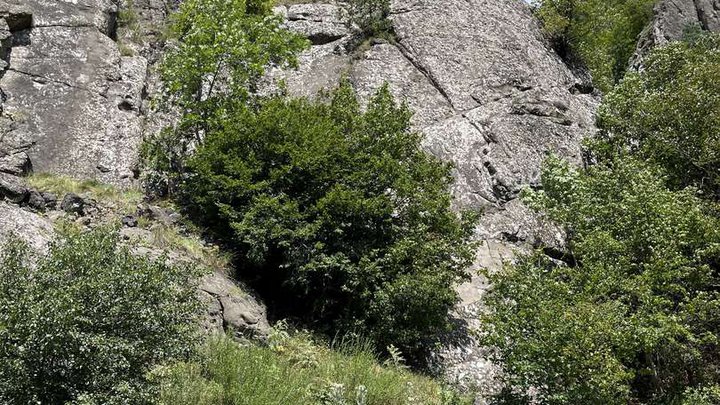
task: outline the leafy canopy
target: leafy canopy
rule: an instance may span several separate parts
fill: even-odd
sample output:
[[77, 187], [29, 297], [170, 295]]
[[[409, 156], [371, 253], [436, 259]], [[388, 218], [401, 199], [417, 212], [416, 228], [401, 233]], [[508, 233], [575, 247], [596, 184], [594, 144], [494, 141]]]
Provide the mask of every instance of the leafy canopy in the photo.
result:
[[309, 316], [320, 325], [368, 334], [382, 348], [392, 343], [409, 353], [420, 350], [422, 342], [448, 326], [448, 313], [458, 298], [452, 287], [466, 277], [465, 270], [472, 257], [473, 244], [469, 241], [475, 218], [470, 213], [460, 217], [450, 209], [451, 197], [447, 189], [452, 180], [450, 166], [425, 153], [420, 146], [421, 136], [409, 129], [410, 112], [405, 105], [396, 105], [386, 86], [379, 90], [363, 113], [351, 86], [346, 82], [331, 95], [330, 103], [277, 99], [266, 100], [255, 110], [240, 110], [206, 138], [189, 163], [190, 175], [184, 186], [190, 206], [202, 222], [234, 246], [240, 258], [239, 268], [258, 280], [271, 300], [283, 301], [295, 314]]
[[546, 162], [542, 174], [544, 190], [529, 194], [526, 201], [569, 230], [570, 265], [560, 265], [541, 255], [522, 257], [518, 264], [490, 277], [494, 285], [486, 300], [491, 310], [485, 321], [491, 326], [486, 341], [498, 348], [497, 358], [504, 366], [509, 387], [522, 394], [535, 387], [541, 403], [562, 404], [676, 403], [687, 389], [720, 382], [720, 361], [717, 356], [720, 333], [720, 305], [718, 267], [720, 255], [720, 221], [708, 212], [692, 190], [672, 191], [666, 188], [663, 176], [656, 170], [633, 159], [617, 160], [612, 166], [598, 165], [580, 171], [553, 157]]
[[198, 273], [195, 269], [167, 265], [163, 260], [153, 261], [132, 255], [127, 248], [119, 245], [117, 233], [110, 229], [100, 229], [84, 234], [70, 234], [54, 242], [47, 253], [36, 257], [29, 254], [27, 245], [16, 241], [9, 243], [0, 254], [0, 403], [35, 403], [58, 404], [70, 401], [86, 404], [123, 404], [148, 403], [153, 397], [145, 375], [155, 365], [185, 358], [195, 343], [195, 336], [198, 305], [194, 281]]
[[609, 159], [614, 156], [630, 154], [649, 161], [662, 167], [668, 175], [669, 186], [677, 189], [689, 186], [697, 187], [710, 198], [717, 199], [720, 194], [720, 34], [699, 35], [689, 42], [676, 42], [655, 51], [647, 59], [642, 73], [630, 73], [616, 89], [608, 96], [599, 113], [599, 123], [604, 131], [592, 147], [600, 159]]
[[165, 97], [164, 104], [181, 114], [181, 118], [174, 128], [168, 128], [159, 136], [146, 142], [143, 154], [149, 166], [171, 175], [184, 172], [184, 161], [194, 146], [201, 142], [204, 135], [212, 129], [216, 122], [226, 119], [234, 109], [242, 107], [256, 96], [259, 82], [269, 67], [291, 67], [297, 64], [296, 55], [309, 44], [300, 36], [282, 28], [282, 18], [271, 13], [272, 0], [187, 0], [182, 2], [178, 11], [172, 16], [171, 31], [177, 42], [166, 53], [160, 67], [160, 74], [164, 88]]

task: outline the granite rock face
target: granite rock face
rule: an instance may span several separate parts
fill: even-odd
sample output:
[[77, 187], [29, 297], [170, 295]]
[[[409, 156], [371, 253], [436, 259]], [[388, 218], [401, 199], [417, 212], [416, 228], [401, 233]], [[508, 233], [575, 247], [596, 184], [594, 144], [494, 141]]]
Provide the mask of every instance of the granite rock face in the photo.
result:
[[643, 57], [655, 46], [661, 46], [670, 42], [682, 39], [687, 29], [700, 29], [713, 32], [720, 32], [720, 0], [660, 0], [654, 8], [654, 17], [652, 22], [641, 34], [635, 53], [630, 62], [631, 67], [637, 69], [642, 68]]
[[[2, 93], [2, 116], [0, 123], [0, 171], [23, 174], [31, 170], [63, 174], [78, 178], [92, 178], [118, 185], [129, 185], [136, 174], [137, 152], [143, 129], [143, 102], [146, 97], [146, 85], [148, 74], [148, 52], [142, 54], [127, 47], [122, 53], [118, 44], [118, 0], [0, 0], [0, 40], [4, 64], [0, 77]], [[161, 26], [166, 14], [164, 2], [159, 0], [136, 1], [132, 12], [137, 14], [137, 37], [143, 37], [143, 23]]]

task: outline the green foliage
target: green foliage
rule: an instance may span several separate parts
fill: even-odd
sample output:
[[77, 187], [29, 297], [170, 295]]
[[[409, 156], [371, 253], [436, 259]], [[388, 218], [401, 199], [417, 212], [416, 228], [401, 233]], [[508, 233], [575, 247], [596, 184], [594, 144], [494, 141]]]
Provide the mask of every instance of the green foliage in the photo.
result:
[[688, 390], [682, 405], [715, 405], [720, 403], [720, 385], [714, 385], [712, 386], [699, 388]]
[[358, 27], [367, 38], [378, 37], [388, 39], [392, 39], [392, 23], [389, 18], [391, 9], [389, 0], [351, 0], [348, 5], [349, 23], [354, 26]]
[[[692, 190], [669, 191], [660, 172], [632, 159], [616, 159], [611, 166], [599, 165], [579, 171], [552, 157], [546, 163], [542, 173], [543, 191], [527, 194], [526, 201], [566, 228], [570, 234], [567, 264], [559, 264], [539, 254], [519, 258], [519, 263], [489, 277], [494, 285], [486, 300], [488, 306], [486, 343], [497, 347], [497, 359], [505, 368], [505, 401], [521, 400], [531, 387], [540, 403], [555, 404], [679, 403], [687, 389], [715, 384], [720, 380], [720, 360], [717, 355], [720, 335], [720, 305], [718, 267], [720, 256], [720, 223], [715, 216], [710, 215]], [[689, 395], [711, 395], [704, 392], [688, 391]]]
[[371, 336], [382, 349], [393, 343], [408, 354], [416, 354], [426, 340], [448, 327], [448, 313], [458, 298], [452, 286], [467, 277], [465, 269], [472, 259], [474, 243], [469, 242], [476, 216], [469, 213], [460, 217], [450, 209], [451, 197], [447, 189], [452, 180], [450, 166], [425, 153], [420, 146], [421, 136], [409, 130], [410, 111], [405, 105], [396, 105], [386, 86], [380, 90], [362, 113], [350, 84], [346, 83], [333, 93], [329, 104], [304, 100], [270, 99], [254, 110], [238, 111], [225, 122], [225, 127], [209, 134], [189, 163], [190, 174], [184, 186], [189, 206], [202, 223], [237, 249], [240, 268], [253, 278], [270, 299], [280, 300], [295, 312], [334, 329], [352, 330]]
[[649, 161], [662, 167], [668, 175], [669, 186], [678, 189], [693, 185], [712, 198], [720, 196], [720, 35], [716, 35], [693, 35], [688, 42], [677, 42], [656, 50], [647, 57], [644, 70], [640, 73], [632, 73], [608, 96], [599, 113], [599, 122], [603, 130], [601, 136], [592, 146], [600, 159], [610, 159], [614, 156], [630, 154]]
[[172, 17], [171, 36], [178, 39], [178, 43], [167, 52], [160, 68], [160, 72], [166, 96], [165, 104], [181, 112], [183, 116], [175, 128], [168, 128], [163, 134], [146, 142], [142, 152], [147, 165], [169, 175], [183, 173], [184, 161], [190, 151], [201, 142], [204, 134], [211, 131], [217, 120], [221, 121], [232, 115], [234, 109], [245, 106], [256, 93], [259, 81], [269, 67], [277, 66], [284, 67], [296, 65], [296, 55], [307, 46], [307, 40], [280, 27], [283, 19], [270, 13], [271, 0], [186, 0], [181, 3], [180, 8]]
[[155, 375], [163, 384], [159, 403], [171, 405], [201, 405], [232, 404], [265, 405], [269, 404], [394, 405], [434, 404], [459, 405], [472, 403], [471, 399], [463, 397], [443, 387], [433, 380], [394, 367], [382, 367], [364, 344], [345, 342], [335, 346], [335, 351], [313, 341], [309, 336], [302, 334], [291, 336], [285, 333], [276, 333], [271, 338], [269, 347], [241, 346], [228, 338], [220, 337], [210, 340], [198, 360], [156, 370]]
[[557, 50], [564, 56], [575, 55], [585, 64], [592, 74], [595, 86], [606, 92], [612, 89], [615, 83], [622, 78], [635, 48], [638, 36], [652, 18], [652, 8], [657, 0], [537, 0], [536, 13], [542, 23], [546, 33]]
[[132, 255], [127, 248], [118, 244], [117, 232], [110, 229], [100, 229], [84, 234], [69, 234], [53, 243], [46, 254], [35, 256], [29, 255], [27, 246], [17, 241], [9, 243], [0, 254], [0, 403], [26, 404], [33, 403], [57, 404], [74, 401], [79, 404], [130, 404], [151, 402], [153, 392], [144, 375], [155, 365], [186, 358], [193, 346], [195, 336], [198, 305], [194, 280], [198, 274], [194, 269], [166, 265], [164, 260], [152, 261]]

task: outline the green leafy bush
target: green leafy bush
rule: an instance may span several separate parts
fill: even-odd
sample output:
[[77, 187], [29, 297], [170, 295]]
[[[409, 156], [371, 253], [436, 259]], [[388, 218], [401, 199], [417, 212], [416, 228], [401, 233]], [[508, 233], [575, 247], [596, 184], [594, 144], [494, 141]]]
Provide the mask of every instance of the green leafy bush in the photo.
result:
[[84, 404], [123, 404], [148, 403], [152, 398], [152, 392], [145, 376], [155, 365], [186, 358], [194, 344], [198, 305], [194, 283], [198, 272], [190, 268], [169, 266], [163, 260], [153, 261], [131, 255], [128, 249], [118, 244], [117, 231], [102, 229], [83, 234], [69, 234], [53, 243], [46, 254], [33, 257], [25, 244], [15, 241], [7, 245], [0, 255], [0, 403], [25, 404], [33, 403], [58, 404], [74, 401]]
[[389, 18], [391, 10], [389, 0], [351, 0], [348, 4], [349, 23], [354, 26], [358, 27], [367, 38], [378, 37], [389, 39], [392, 37], [392, 23]]
[[182, 2], [179, 9], [172, 17], [171, 36], [177, 38], [177, 43], [167, 51], [160, 67], [160, 72], [166, 98], [163, 103], [181, 113], [181, 118], [174, 128], [168, 128], [160, 135], [147, 140], [143, 149], [143, 156], [146, 164], [163, 175], [172, 177], [184, 171], [184, 162], [190, 151], [200, 143], [204, 135], [212, 129], [215, 122], [226, 118], [236, 108], [245, 106], [255, 95], [260, 80], [268, 68], [276, 66], [296, 66], [296, 55], [309, 44], [304, 38], [281, 27], [282, 17], [271, 14], [271, 0], [187, 0]]
[[591, 72], [595, 86], [606, 92], [610, 90], [623, 76], [636, 46], [638, 36], [651, 19], [653, 6], [657, 0], [537, 0], [536, 5], [536, 13], [552, 43], [562, 56], [569, 58], [578, 57]]
[[599, 122], [603, 130], [599, 139], [592, 146], [599, 159], [606, 160], [618, 155], [630, 154], [649, 161], [662, 167], [668, 175], [669, 185], [676, 190], [690, 185], [698, 188], [711, 198], [717, 198], [720, 194], [720, 34], [695, 36], [691, 42], [676, 42], [655, 50], [646, 60], [644, 70], [639, 73], [631, 73], [606, 99], [599, 113]]
[[303, 334], [293, 336], [275, 333], [271, 339], [269, 347], [241, 346], [226, 337], [213, 338], [209, 341], [196, 361], [182, 363], [156, 371], [155, 375], [162, 385], [159, 403], [171, 405], [204, 405], [227, 404], [264, 405], [271, 404], [303, 404], [406, 405], [424, 404], [451, 405], [472, 404], [472, 399], [463, 397], [432, 380], [395, 367], [381, 366], [366, 344], [345, 342], [338, 344], [331, 350]]
[[484, 319], [487, 325], [486, 342], [497, 348], [496, 359], [505, 368], [505, 400], [529, 401], [528, 392], [534, 390], [534, 398], [546, 404], [615, 404], [638, 403], [668, 404], [681, 402], [686, 389], [716, 384], [720, 381], [720, 360], [718, 353], [720, 338], [720, 280], [718, 276], [720, 253], [720, 220], [707, 213], [702, 201], [697, 199], [693, 190], [673, 191], [667, 189], [661, 172], [632, 159], [616, 159], [611, 166], [597, 165], [580, 171], [553, 157], [546, 162], [542, 173], [543, 191], [527, 194], [526, 201], [566, 228], [570, 236], [566, 264], [560, 264], [541, 255], [521, 257], [518, 263], [490, 276], [493, 286], [486, 299], [490, 312]]
[[189, 177], [184, 185], [189, 207], [199, 220], [238, 251], [239, 267], [249, 279], [255, 278], [266, 297], [323, 326], [369, 334], [381, 348], [394, 344], [409, 354], [416, 354], [426, 340], [448, 327], [448, 313], [458, 298], [452, 286], [467, 277], [465, 270], [472, 258], [474, 244], [469, 241], [476, 216], [469, 213], [460, 217], [450, 209], [451, 198], [448, 189], [452, 179], [450, 166], [425, 153], [420, 146], [421, 136], [409, 130], [410, 110], [404, 105], [396, 105], [386, 86], [371, 100], [366, 112], [361, 111], [351, 86], [347, 83], [333, 93], [329, 104], [304, 100], [270, 99], [255, 110], [238, 111], [225, 121], [225, 127], [209, 134], [189, 163]]

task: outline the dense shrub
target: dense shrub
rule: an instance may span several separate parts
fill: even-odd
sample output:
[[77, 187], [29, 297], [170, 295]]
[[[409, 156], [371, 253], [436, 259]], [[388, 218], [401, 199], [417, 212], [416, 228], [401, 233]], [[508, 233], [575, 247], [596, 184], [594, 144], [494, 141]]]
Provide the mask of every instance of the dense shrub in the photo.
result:
[[473, 245], [470, 241], [475, 215], [459, 216], [450, 209], [451, 198], [448, 188], [452, 180], [450, 166], [423, 152], [420, 146], [421, 136], [409, 130], [410, 110], [404, 105], [396, 106], [386, 86], [380, 90], [362, 113], [353, 90], [347, 82], [333, 94], [329, 104], [304, 100], [270, 99], [254, 110], [239, 111], [225, 121], [225, 127], [209, 134], [190, 162], [190, 175], [184, 186], [189, 205], [201, 222], [236, 248], [245, 276], [259, 280], [259, 287], [271, 301], [284, 301], [293, 311], [322, 325], [369, 334], [381, 347], [392, 343], [411, 353], [421, 348], [423, 342], [447, 327], [448, 313], [458, 298], [452, 287], [466, 277], [465, 269], [472, 258]]
[[143, 156], [147, 165], [164, 175], [172, 177], [184, 171], [184, 161], [190, 152], [212, 128], [216, 120], [224, 120], [236, 108], [245, 106], [256, 94], [260, 80], [268, 68], [276, 66], [296, 66], [296, 55], [307, 46], [307, 41], [300, 36], [282, 28], [282, 17], [271, 14], [272, 0], [184, 0], [172, 18], [170, 29], [177, 41], [166, 53], [160, 67], [160, 72], [165, 94], [164, 105], [181, 114], [181, 118], [174, 128], [168, 128], [158, 136], [148, 139], [144, 145]]
[[157, 371], [156, 376], [163, 382], [159, 403], [171, 405], [204, 405], [227, 404], [263, 405], [274, 404], [301, 404], [410, 405], [421, 404], [456, 405], [473, 403], [471, 399], [462, 397], [432, 380], [391, 365], [382, 365], [372, 353], [368, 345], [356, 342], [342, 342], [335, 344], [332, 351], [304, 334], [292, 335], [273, 333], [268, 347], [242, 346], [224, 337], [213, 338], [208, 343], [197, 360], [179, 364]]
[[152, 261], [131, 255], [127, 248], [119, 246], [117, 233], [112, 230], [96, 230], [85, 234], [70, 234], [53, 243], [46, 254], [35, 256], [29, 254], [27, 246], [17, 241], [7, 245], [0, 255], [0, 403], [15, 404], [59, 404], [74, 400], [84, 404], [123, 404], [146, 403], [153, 398], [145, 375], [153, 366], [170, 361], [185, 359], [193, 345], [196, 328], [197, 302], [193, 279], [199, 274], [191, 268], [169, 266], [162, 261]]
[[546, 33], [559, 53], [570, 60], [577, 56], [592, 73], [594, 84], [603, 91], [609, 91], [623, 76], [636, 46], [638, 35], [651, 20], [653, 4], [658, 0], [535, 0], [536, 12], [544, 27]]
[[518, 263], [490, 277], [494, 285], [486, 300], [488, 306], [486, 342], [497, 348], [496, 359], [505, 368], [506, 399], [529, 401], [527, 394], [531, 388], [537, 401], [549, 404], [574, 404], [679, 403], [685, 395], [710, 398], [717, 392], [700, 388], [719, 383], [720, 299], [718, 269], [720, 254], [720, 224], [717, 218], [708, 214], [693, 190], [673, 191], [667, 189], [661, 172], [631, 159], [616, 159], [611, 166], [599, 165], [580, 171], [554, 158], [547, 161], [542, 173], [543, 191], [528, 194], [527, 201], [566, 228], [570, 234], [567, 264], [562, 264], [540, 255], [523, 256]]
[[611, 159], [615, 156], [629, 154], [648, 160], [662, 167], [668, 175], [669, 185], [677, 189], [690, 185], [698, 188], [711, 198], [717, 198], [720, 191], [720, 35], [697, 35], [690, 42], [677, 42], [656, 50], [646, 59], [645, 68], [641, 73], [630, 73], [624, 80], [606, 99], [599, 113], [599, 122], [603, 130], [600, 139], [594, 143], [593, 148], [599, 159]]

